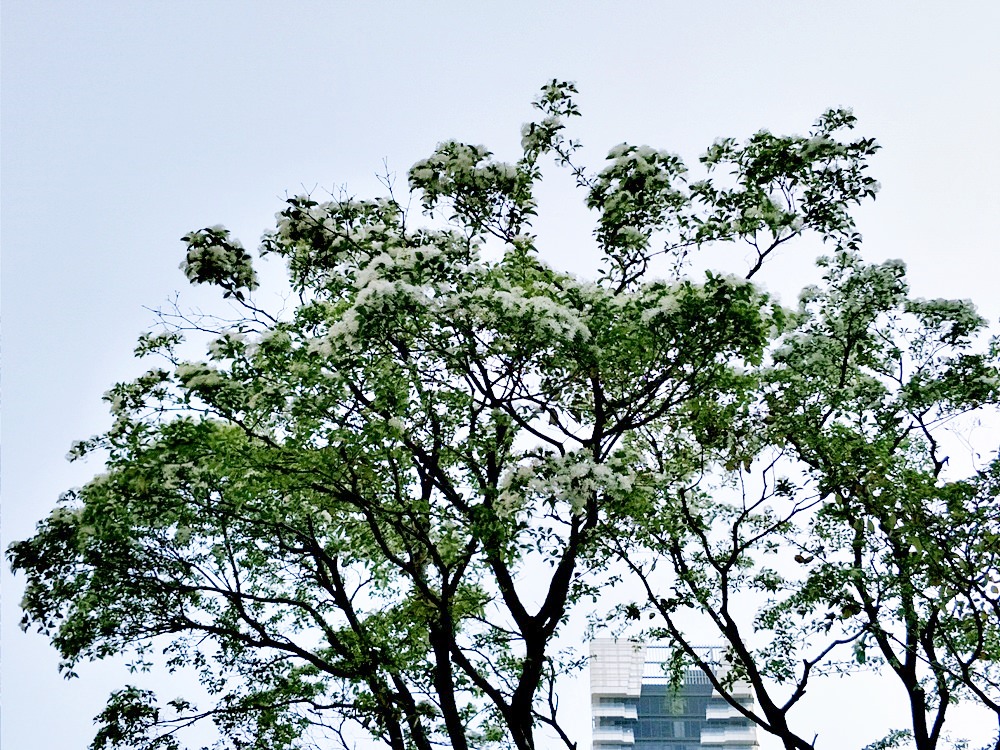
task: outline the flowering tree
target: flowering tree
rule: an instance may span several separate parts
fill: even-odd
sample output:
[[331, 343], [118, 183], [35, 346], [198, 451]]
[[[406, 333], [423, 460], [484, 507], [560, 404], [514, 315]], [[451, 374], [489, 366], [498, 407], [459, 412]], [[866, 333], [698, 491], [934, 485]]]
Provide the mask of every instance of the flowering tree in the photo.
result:
[[[822, 261], [825, 285], [803, 291], [800, 310], [742, 402], [708, 412], [700, 405], [687, 435], [671, 436], [670, 451], [651, 441], [673, 463], [683, 454], [694, 468], [688, 480], [662, 487], [645, 502], [656, 510], [635, 515], [633, 538], [613, 538], [613, 548], [643, 583], [647, 601], [625, 608], [637, 619], [643, 609], [664, 625], [653, 632], [677, 643], [676, 664], [697, 663], [736, 709], [783, 740], [785, 748], [812, 749], [816, 736], [795, 731], [790, 717], [815, 674], [842, 674], [871, 664], [895, 675], [911, 707], [907, 730], [894, 730], [879, 748], [910, 740], [918, 750], [931, 750], [944, 744], [946, 714], [957, 699], [972, 698], [1000, 716], [1000, 628], [999, 459], [981, 459], [971, 476], [948, 475], [941, 428], [951, 420], [998, 402], [998, 340], [976, 353], [972, 337], [986, 325], [968, 301], [909, 299], [900, 262], [866, 265], [854, 253], [842, 252]], [[728, 674], [714, 673], [693, 646], [707, 637], [682, 628], [684, 612], [699, 612], [727, 646]], [[757, 707], [748, 708], [731, 699], [731, 679], [747, 679], [756, 694]]]
[[[903, 505], [909, 501], [929, 518], [947, 499], [932, 481], [912, 478], [925, 494], [876, 492], [890, 475], [933, 451], [932, 416], [941, 403], [964, 409], [996, 399], [995, 354], [919, 366], [895, 391], [899, 414], [926, 400], [924, 453], [905, 439], [855, 459], [848, 449], [877, 432], [856, 400], [871, 399], [876, 331], [902, 302], [896, 291], [858, 311], [851, 281], [867, 274], [899, 281], [898, 269], [862, 266], [848, 208], [876, 192], [865, 166], [875, 142], [839, 138], [854, 122], [847, 111], [828, 111], [809, 135], [717, 141], [702, 158], [705, 178], [692, 182], [678, 156], [646, 147], [619, 145], [594, 175], [576, 163], [579, 145], [565, 137], [566, 120], [577, 113], [571, 84], [552, 81], [535, 104], [542, 116], [523, 127], [520, 159], [502, 163], [483, 147], [447, 142], [409, 171], [410, 185], [428, 219], [415, 223], [392, 194], [373, 200], [292, 198], [259, 250], [284, 259], [297, 302], [291, 311], [266, 308], [250, 256], [223, 228], [202, 229], [187, 235], [186, 277], [221, 288], [237, 313], [232, 319], [166, 317], [164, 329], [140, 339], [137, 356], [160, 356], [162, 364], [106, 394], [115, 419], [110, 431], [74, 446], [73, 455], [106, 454], [108, 471], [65, 497], [32, 538], [10, 546], [11, 564], [27, 576], [24, 623], [49, 635], [69, 671], [82, 660], [131, 651], [141, 667], [152, 649], [163, 649], [169, 668], [195, 668], [211, 700], [203, 706], [183, 697], [165, 702], [133, 685], [112, 695], [92, 747], [178, 748], [183, 729], [202, 718], [215, 720], [222, 747], [268, 749], [343, 742], [363, 730], [392, 748], [537, 747], [541, 731], [576, 745], [558, 710], [557, 678], [581, 661], [554, 643], [574, 606], [599, 599], [601, 586], [625, 564], [648, 586], [648, 603], [685, 655], [686, 639], [673, 614], [678, 606], [721, 607], [720, 629], [763, 704], [754, 721], [803, 748], [767, 692], [782, 660], [761, 658], [724, 612], [730, 587], [768, 586], [750, 558], [761, 545], [797, 545], [839, 589], [775, 574], [774, 590], [791, 592], [767, 604], [758, 630], [788, 640], [776, 618], [838, 605], [836, 641], [892, 652], [903, 618], [884, 603], [898, 599], [901, 568], [883, 551], [918, 534]], [[920, 624], [936, 616], [921, 663], [946, 682], [997, 700], [976, 664], [996, 651], [987, 580], [951, 555], [910, 556], [956, 611], [945, 623], [923, 589], [911, 588]], [[544, 157], [568, 168], [596, 216], [595, 236], [605, 263], [593, 282], [549, 266], [531, 226]], [[828, 292], [816, 291], [797, 315], [784, 310], [751, 282], [775, 250], [809, 232], [835, 244]], [[710, 484], [736, 477], [775, 450], [815, 473], [813, 493], [774, 482], [768, 494], [782, 509], [735, 503], [708, 492]], [[967, 526], [948, 527], [976, 565], [996, 548], [972, 538], [998, 482], [994, 473], [955, 492]], [[980, 323], [968, 307], [916, 303], [909, 312], [961, 350]], [[712, 242], [751, 247], [752, 263], [739, 274], [686, 275], [688, 253]], [[872, 329], [836, 372], [838, 330], [855, 319]], [[866, 523], [893, 508], [899, 522], [866, 537]], [[188, 359], [186, 338], [208, 335], [208, 357]], [[958, 399], [959, 363], [979, 390]], [[669, 280], [652, 275], [657, 255], [672, 261]], [[730, 527], [731, 554], [708, 538]], [[638, 561], [641, 550], [662, 562], [656, 573]], [[914, 434], [913, 423], [892, 422], [898, 436]], [[677, 593], [670, 600], [658, 589], [664, 579]], [[635, 603], [620, 612], [626, 621], [640, 613]], [[981, 623], [979, 642], [964, 622]]]

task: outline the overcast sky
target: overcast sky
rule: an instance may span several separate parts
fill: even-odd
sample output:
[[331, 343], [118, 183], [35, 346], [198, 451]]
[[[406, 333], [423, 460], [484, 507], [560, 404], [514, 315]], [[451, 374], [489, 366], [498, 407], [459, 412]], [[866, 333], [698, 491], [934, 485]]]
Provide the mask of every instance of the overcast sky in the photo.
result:
[[[4, 0], [2, 11], [2, 100], [3, 546], [27, 536], [63, 490], [83, 483], [101, 467], [64, 462], [71, 441], [98, 432], [109, 423], [100, 395], [114, 382], [137, 372], [130, 356], [135, 337], [154, 320], [150, 312], [178, 290], [193, 304], [202, 297], [184, 289], [179, 238], [189, 230], [222, 222], [252, 247], [288, 193], [345, 186], [359, 196], [374, 193], [383, 161], [400, 174], [448, 137], [487, 145], [502, 157], [515, 157], [520, 124], [531, 116], [530, 102], [543, 81], [555, 77], [577, 81], [584, 118], [575, 126], [593, 158], [623, 140], [675, 151], [690, 162], [719, 135], [745, 136], [759, 128], [802, 133], [825, 108], [853, 106], [862, 133], [877, 137], [885, 149], [873, 161], [883, 189], [876, 203], [857, 212], [869, 259], [904, 258], [917, 295], [973, 298], [993, 321], [1000, 317], [997, 289], [1000, 150], [1000, 4], [993, 2], [526, 2], [147, 2]], [[56, 750], [85, 747], [107, 692], [127, 679], [119, 664], [83, 668], [79, 681], [58, 678], [56, 655], [41, 637], [17, 629], [21, 585], [3, 569], [2, 747]], [[907, 722], [878, 688], [852, 691], [853, 702], [814, 709], [822, 750], [858, 747]], [[568, 201], [569, 181], [552, 187], [545, 258], [588, 275], [586, 214]], [[770, 283], [785, 296], [809, 281], [809, 262], [783, 256]], [[583, 748], [590, 742], [586, 690], [577, 685], [566, 696], [581, 718], [577, 734]], [[986, 733], [969, 712], [954, 727]]]

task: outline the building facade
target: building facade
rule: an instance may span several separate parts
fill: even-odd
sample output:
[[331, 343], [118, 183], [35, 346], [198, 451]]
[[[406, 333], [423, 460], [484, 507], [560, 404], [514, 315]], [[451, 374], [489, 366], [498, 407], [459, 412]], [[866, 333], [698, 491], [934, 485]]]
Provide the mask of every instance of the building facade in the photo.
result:
[[[699, 670], [687, 670], [680, 690], [672, 691], [662, 665], [670, 658], [670, 646], [661, 644], [597, 638], [591, 644], [590, 676], [593, 725], [593, 750], [758, 750], [756, 727], [713, 689], [706, 675]], [[748, 684], [736, 682], [733, 694], [741, 704], [750, 707], [754, 703]], [[708, 647], [705, 651], [706, 661], [719, 665], [715, 649]]]

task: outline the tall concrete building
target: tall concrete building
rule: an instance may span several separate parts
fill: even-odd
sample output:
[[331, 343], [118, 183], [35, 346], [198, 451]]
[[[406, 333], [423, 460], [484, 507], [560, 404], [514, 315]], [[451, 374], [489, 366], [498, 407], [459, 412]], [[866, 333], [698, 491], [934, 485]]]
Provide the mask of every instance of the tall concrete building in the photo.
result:
[[[706, 675], [699, 670], [688, 670], [679, 691], [672, 691], [663, 665], [670, 657], [670, 647], [663, 644], [607, 639], [597, 639], [591, 643], [590, 673], [593, 726], [593, 750], [756, 750], [759, 746], [754, 725], [714, 691]], [[753, 697], [748, 685], [739, 682], [734, 685], [734, 695], [742, 705], [753, 706]], [[718, 649], [706, 647], [705, 654], [709, 663], [719, 664]]]

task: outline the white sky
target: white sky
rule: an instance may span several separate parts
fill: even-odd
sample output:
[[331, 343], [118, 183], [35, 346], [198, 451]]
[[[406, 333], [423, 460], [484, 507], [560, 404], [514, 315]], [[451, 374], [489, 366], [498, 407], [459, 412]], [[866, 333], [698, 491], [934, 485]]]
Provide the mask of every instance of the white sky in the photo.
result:
[[[1000, 316], [997, 293], [1000, 150], [1000, 5], [993, 2], [511, 2], [63, 2], [5, 0], [2, 11], [3, 546], [26, 536], [66, 488], [84, 483], [100, 467], [63, 461], [71, 441], [100, 431], [108, 422], [100, 393], [137, 370], [129, 358], [136, 335], [153, 321], [149, 311], [183, 288], [180, 236], [192, 229], [223, 222], [252, 247], [287, 193], [346, 184], [354, 194], [372, 194], [383, 159], [400, 174], [446, 137], [486, 144], [501, 156], [515, 156], [520, 124], [532, 115], [528, 104], [543, 81], [555, 77], [577, 80], [584, 117], [576, 126], [592, 157], [623, 140], [677, 151], [690, 163], [718, 135], [744, 136], [759, 128], [802, 133], [828, 106], [851, 105], [860, 119], [859, 132], [877, 137], [884, 147], [873, 163], [884, 188], [877, 202], [857, 213], [869, 258], [902, 257], [918, 295], [972, 297], [992, 320]], [[2, 632], [3, 748], [84, 748], [107, 692], [127, 679], [118, 665], [83, 668], [81, 680], [60, 680], [55, 655], [42, 638], [17, 629], [21, 585], [3, 569]], [[881, 690], [851, 689], [853, 702], [815, 708], [821, 749], [858, 747], [907, 722]], [[586, 215], [567, 201], [568, 181], [545, 192], [547, 258], [588, 273]], [[808, 280], [809, 262], [788, 256], [777, 259], [768, 284], [788, 295]], [[580, 745], [588, 744], [587, 691], [578, 686], [566, 695], [580, 717]], [[985, 731], [969, 713], [954, 728]], [[188, 302], [203, 298], [184, 289]]]

